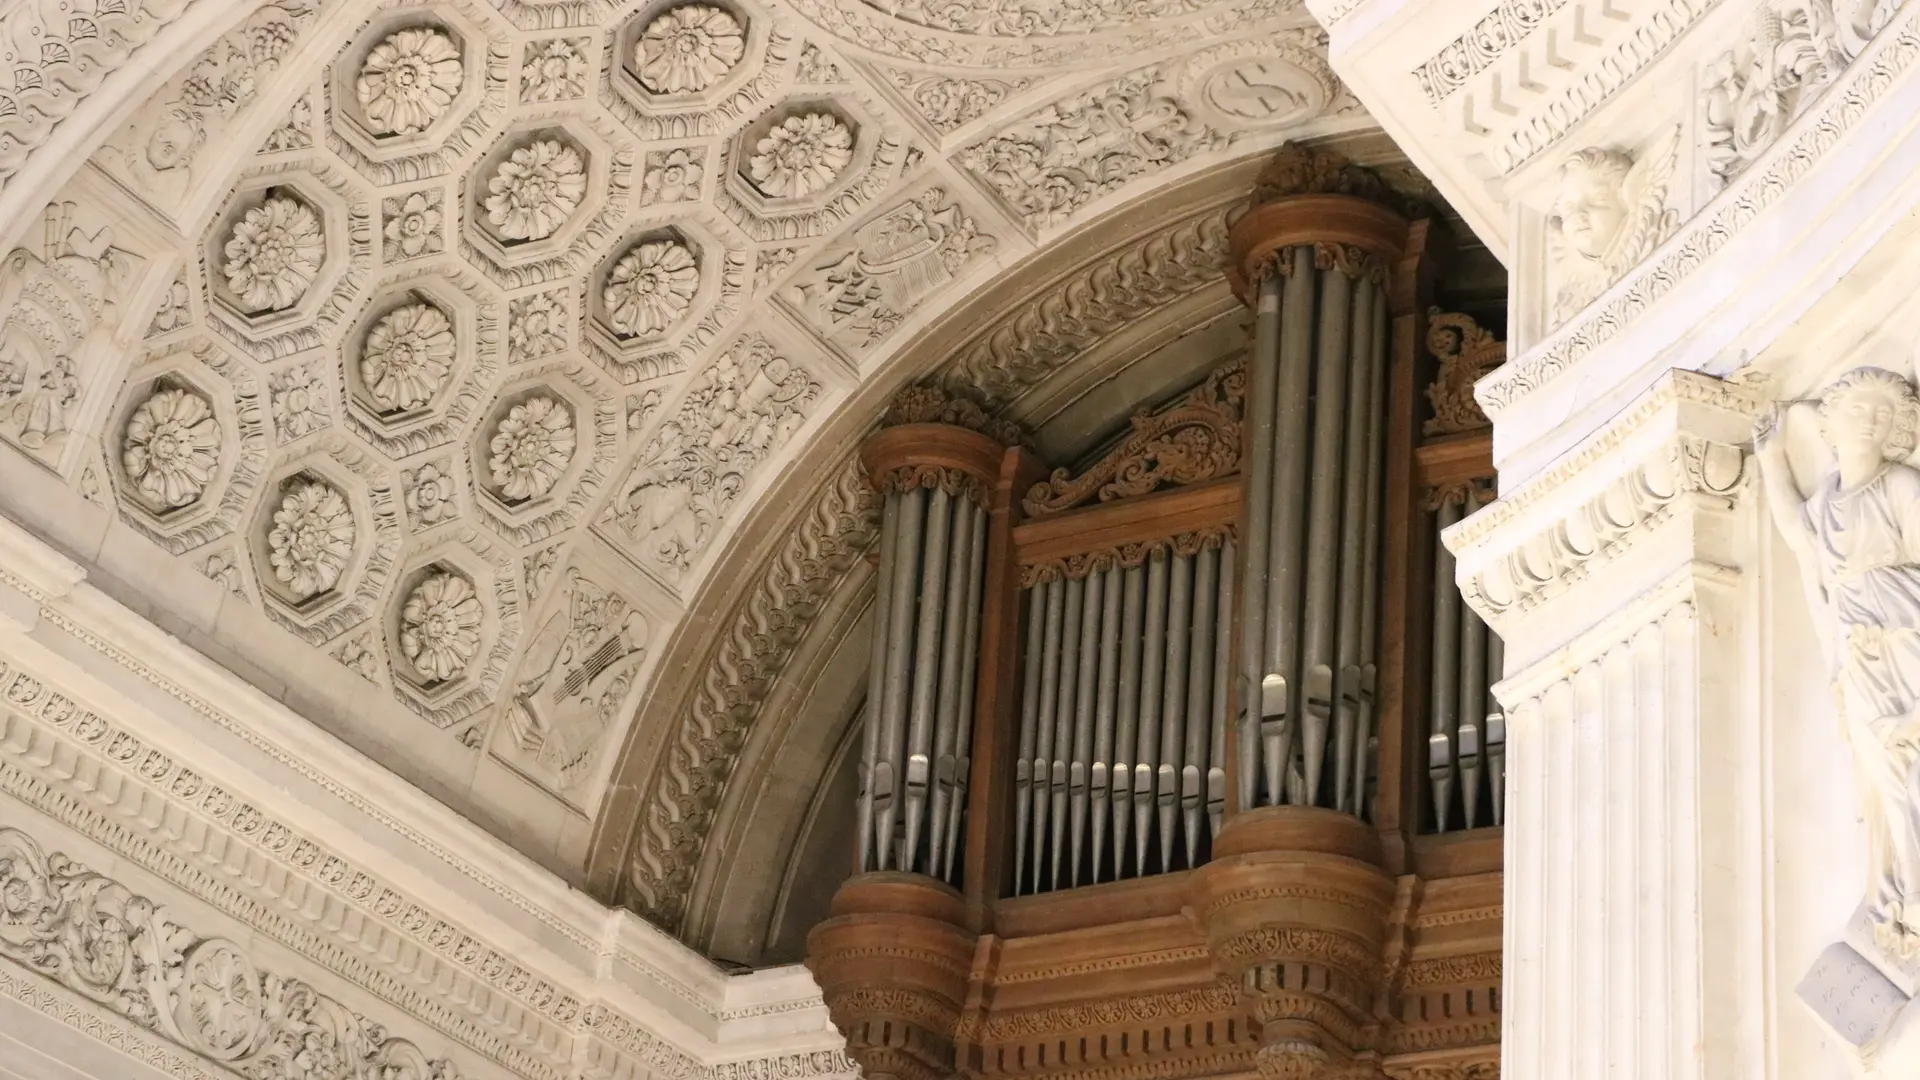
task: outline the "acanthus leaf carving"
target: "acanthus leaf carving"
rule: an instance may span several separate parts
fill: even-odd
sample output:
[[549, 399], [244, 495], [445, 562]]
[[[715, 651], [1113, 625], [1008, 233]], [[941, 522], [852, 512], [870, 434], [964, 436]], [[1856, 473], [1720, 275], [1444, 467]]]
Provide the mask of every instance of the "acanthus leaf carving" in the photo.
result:
[[1435, 415], [1425, 422], [1423, 430], [1426, 436], [1457, 434], [1486, 429], [1490, 424], [1473, 396], [1473, 386], [1483, 377], [1505, 362], [1505, 345], [1469, 315], [1443, 312], [1436, 308], [1429, 313], [1428, 350], [1439, 362], [1438, 373], [1425, 391]]

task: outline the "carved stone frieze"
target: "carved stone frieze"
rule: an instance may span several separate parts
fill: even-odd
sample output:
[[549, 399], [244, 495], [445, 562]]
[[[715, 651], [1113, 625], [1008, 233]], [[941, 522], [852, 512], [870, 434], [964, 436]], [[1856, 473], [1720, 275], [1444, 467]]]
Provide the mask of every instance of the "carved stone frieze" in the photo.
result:
[[1086, 205], [1137, 178], [1200, 154], [1224, 148], [1229, 137], [1202, 124], [1172, 97], [1162, 70], [1154, 68], [1128, 74], [1107, 86], [1051, 106], [1011, 130], [962, 150], [958, 159], [970, 171], [992, 187], [1031, 230], [1061, 223]]
[[724, 526], [737, 499], [754, 480], [759, 465], [790, 440], [805, 423], [822, 386], [810, 372], [779, 354], [769, 340], [755, 336], [743, 340], [698, 376], [674, 418], [662, 424], [642, 454], [635, 471], [603, 517], [602, 525], [639, 564], [671, 584], [681, 578]]
[[1722, 186], [1772, 144], [1829, 83], [1835, 79], [1894, 14], [1898, 0], [1847, 0], [1809, 5], [1766, 0], [1755, 9], [1748, 38], [1712, 61], [1703, 74], [1704, 92], [1702, 102], [1708, 168], [1716, 183]]
[[1920, 55], [1920, 28], [1910, 10], [1885, 30], [1889, 40], [1866, 62], [1852, 65], [1806, 114], [1819, 119], [1799, 122], [1797, 133], [1785, 149], [1769, 153], [1764, 168], [1745, 170], [1727, 186], [1734, 193], [1717, 200], [1709, 213], [1698, 214], [1679, 227], [1664, 254], [1633, 269], [1612, 297], [1579, 315], [1541, 347], [1516, 358], [1476, 388], [1476, 396], [1489, 417], [1497, 422], [1508, 407], [1579, 363], [1581, 359], [1608, 342], [1676, 288], [1690, 280], [1767, 209], [1785, 198], [1831, 147], [1848, 136]]
[[384, 1027], [297, 978], [262, 969], [240, 943], [199, 933], [178, 921], [176, 912], [59, 852], [49, 853], [18, 828], [0, 828], [0, 889], [8, 898], [8, 933], [0, 936], [0, 956], [56, 982], [114, 1013], [243, 1075], [297, 1075], [323, 1080], [458, 1080], [458, 1071], [445, 1059], [431, 1059], [411, 1041], [388, 1036]]
[[1096, 342], [1147, 313], [1220, 283], [1229, 251], [1228, 230], [1230, 211], [1222, 207], [1179, 221], [1153, 236], [1080, 266], [967, 343], [948, 364], [942, 379], [948, 386], [984, 394], [990, 403], [1002, 404], [1041, 382]]
[[1212, 371], [1200, 386], [1159, 411], [1141, 410], [1132, 417], [1130, 435], [1092, 467], [1078, 476], [1062, 468], [1024, 495], [1022, 506], [1027, 515], [1036, 517], [1069, 509], [1096, 498], [1101, 502], [1143, 495], [1167, 486], [1191, 484], [1227, 476], [1237, 471], [1242, 439], [1240, 425], [1246, 386], [1245, 366], [1237, 364]]
[[831, 340], [853, 351], [870, 346], [893, 334], [914, 311], [961, 278], [974, 263], [994, 251], [997, 239], [981, 231], [974, 218], [944, 188], [935, 186], [897, 204], [852, 232], [848, 239], [814, 260], [810, 268], [785, 286], [783, 297], [804, 319]]

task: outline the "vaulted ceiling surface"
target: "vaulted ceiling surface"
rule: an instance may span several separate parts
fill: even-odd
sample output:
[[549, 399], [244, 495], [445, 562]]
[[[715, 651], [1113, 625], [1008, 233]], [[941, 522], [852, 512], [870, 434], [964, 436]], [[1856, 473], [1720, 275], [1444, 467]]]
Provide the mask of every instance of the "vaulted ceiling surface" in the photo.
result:
[[[1004, 406], [1025, 397], [1036, 421], [1090, 392], [1052, 370], [1167, 304], [1228, 305], [1214, 290], [1233, 170], [1286, 139], [1365, 130], [1372, 124], [1323, 64], [1324, 37], [1297, 4], [1275, 0], [867, 5], [856, 0], [407, 4], [302, 0], [239, 6], [176, 0], [136, 25], [100, 4], [119, 51], [59, 129], [11, 132], [37, 150], [0, 163], [0, 201], [42, 196], [0, 273], [0, 504], [90, 563], [103, 585], [197, 647], [561, 873], [585, 881], [598, 818], [653, 831], [659, 852], [696, 849], [739, 742], [730, 722], [767, 688], [767, 646], [789, 632], [791, 591], [852, 559], [845, 478], [814, 472], [812, 490], [842, 495], [790, 511], [783, 476], [841, 461], [890, 392], [944, 356], [944, 377]], [[1080, 292], [1005, 288], [1010, 281], [1072, 283]], [[674, 855], [661, 887], [671, 893], [691, 867]]]

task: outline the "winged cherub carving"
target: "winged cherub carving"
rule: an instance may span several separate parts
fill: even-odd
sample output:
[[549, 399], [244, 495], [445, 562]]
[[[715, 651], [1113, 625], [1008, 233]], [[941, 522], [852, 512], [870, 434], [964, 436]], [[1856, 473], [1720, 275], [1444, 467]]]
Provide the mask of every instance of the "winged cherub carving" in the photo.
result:
[[1552, 321], [1557, 325], [1586, 305], [1670, 235], [1678, 225], [1678, 211], [1666, 207], [1668, 188], [1677, 164], [1679, 129], [1676, 124], [1663, 130], [1638, 156], [1623, 151], [1590, 146], [1573, 153], [1561, 167], [1557, 191], [1547, 223], [1553, 276]]

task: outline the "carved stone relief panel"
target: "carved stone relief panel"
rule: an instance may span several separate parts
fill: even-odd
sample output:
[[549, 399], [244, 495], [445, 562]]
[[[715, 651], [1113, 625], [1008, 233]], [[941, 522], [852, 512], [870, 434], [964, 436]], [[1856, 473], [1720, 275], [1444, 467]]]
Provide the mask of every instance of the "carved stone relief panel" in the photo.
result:
[[552, 571], [552, 589], [517, 665], [495, 724], [491, 753], [510, 768], [583, 811], [591, 806], [591, 783], [602, 767], [609, 736], [619, 729], [641, 687], [658, 636], [672, 621], [607, 583], [620, 579], [591, 560], [578, 559], [563, 571]]
[[943, 187], [933, 186], [885, 210], [821, 253], [781, 291], [781, 299], [824, 338], [849, 354], [863, 351], [890, 336], [911, 313], [965, 276], [977, 262], [991, 255], [999, 242], [980, 228], [973, 215]]
[[664, 423], [642, 451], [632, 474], [614, 496], [598, 528], [630, 558], [669, 587], [675, 587], [720, 534], [737, 500], [757, 480], [760, 467], [804, 426], [822, 394], [822, 385], [810, 371], [784, 356], [768, 338], [750, 334], [698, 375], [672, 418]]
[[1576, 313], [1673, 233], [1679, 223], [1679, 211], [1671, 205], [1669, 189], [1678, 162], [1679, 130], [1677, 125], [1662, 129], [1647, 145], [1631, 150], [1587, 146], [1571, 153], [1559, 167], [1552, 205], [1546, 223], [1550, 253], [1551, 282], [1550, 321], [1556, 325]]
[[0, 264], [0, 436], [58, 472], [70, 470], [92, 416], [97, 416], [120, 374], [126, 348], [120, 341], [140, 334], [132, 325], [146, 321], [147, 311], [125, 309], [128, 298], [150, 291], [140, 288], [150, 260], [118, 244], [115, 231], [92, 209], [65, 202], [47, 207], [38, 249], [16, 248]]

